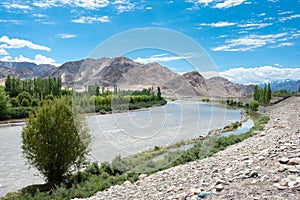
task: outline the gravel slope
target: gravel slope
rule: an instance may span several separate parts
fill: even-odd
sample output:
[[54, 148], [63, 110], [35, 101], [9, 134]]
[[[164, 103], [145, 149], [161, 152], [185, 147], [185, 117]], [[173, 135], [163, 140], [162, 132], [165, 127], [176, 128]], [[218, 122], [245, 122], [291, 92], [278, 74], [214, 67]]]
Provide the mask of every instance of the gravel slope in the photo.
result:
[[209, 158], [189, 163], [162, 171], [149, 176], [141, 175], [140, 180], [132, 184], [127, 181], [123, 185], [112, 187], [89, 198], [89, 200], [104, 199], [177, 199], [201, 199], [206, 196], [204, 199], [238, 199], [277, 199], [300, 200], [300, 97], [292, 97], [274, 106], [261, 109], [261, 112], [269, 114], [270, 120], [263, 131], [260, 132], [255, 136], [235, 145], [231, 146]]

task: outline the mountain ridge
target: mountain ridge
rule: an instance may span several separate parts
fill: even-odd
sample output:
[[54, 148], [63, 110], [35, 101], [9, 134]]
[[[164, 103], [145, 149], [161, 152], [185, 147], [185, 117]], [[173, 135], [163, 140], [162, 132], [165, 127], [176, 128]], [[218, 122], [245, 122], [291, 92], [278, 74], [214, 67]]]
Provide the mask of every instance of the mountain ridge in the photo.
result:
[[64, 85], [83, 89], [87, 85], [92, 85], [96, 84], [102, 87], [112, 87], [117, 84], [119, 88], [126, 89], [138, 89], [161, 86], [163, 94], [170, 97], [196, 97], [203, 96], [207, 97], [214, 96], [232, 96], [237, 97], [246, 95], [252, 93], [254, 89], [253, 85], [247, 86], [233, 83], [222, 77], [216, 77], [208, 79], [204, 78], [200, 73], [195, 71], [186, 73], [182, 75], [175, 73], [166, 67], [154, 62], [145, 64], [139, 63], [125, 57], [118, 57], [114, 58], [89, 58], [76, 61], [69, 61], [57, 67], [52, 65], [38, 65], [33, 63], [23, 62], [6, 62], [0, 61], [0, 78], [5, 78], [8, 74], [22, 79], [33, 78], [33, 77], [44, 78], [50, 76], [61, 77]]

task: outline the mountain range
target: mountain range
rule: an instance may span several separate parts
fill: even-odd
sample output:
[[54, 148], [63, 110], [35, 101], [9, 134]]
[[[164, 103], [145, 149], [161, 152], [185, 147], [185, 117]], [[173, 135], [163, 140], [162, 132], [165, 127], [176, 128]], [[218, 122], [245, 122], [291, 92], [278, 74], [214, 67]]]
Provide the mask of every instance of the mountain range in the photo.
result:
[[27, 62], [4, 62], [0, 61], [0, 78], [4, 78], [9, 75], [24, 79], [36, 77], [42, 78], [50, 76], [61, 77], [65, 86], [74, 87], [77, 89], [84, 89], [85, 86], [97, 84], [101, 87], [106, 87], [110, 88], [116, 85], [122, 89], [139, 89], [160, 86], [164, 95], [171, 97], [224, 97], [228, 96], [235, 97], [244, 96], [253, 92], [254, 86], [248, 85], [235, 84], [224, 78], [220, 77], [215, 77], [208, 79], [204, 78], [199, 72], [189, 72], [181, 75], [172, 71], [168, 68], [154, 62], [146, 64], [142, 64], [125, 57], [117, 57], [115, 58], [103, 58], [95, 59], [89, 58], [77, 61], [67, 62], [58, 67], [51, 65], [39, 65]]
[[[291, 92], [295, 92], [299, 90], [300, 84], [300, 80], [290, 80], [288, 79], [283, 81], [271, 82], [270, 84], [272, 91], [286, 90], [287, 91]], [[262, 88], [264, 87], [264, 84], [262, 84], [258, 85]]]

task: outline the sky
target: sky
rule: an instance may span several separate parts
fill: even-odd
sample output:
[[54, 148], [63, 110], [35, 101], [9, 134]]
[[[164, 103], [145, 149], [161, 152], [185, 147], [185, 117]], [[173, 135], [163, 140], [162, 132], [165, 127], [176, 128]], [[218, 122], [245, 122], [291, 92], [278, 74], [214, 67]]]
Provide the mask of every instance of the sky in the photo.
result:
[[[175, 0], [171, 1], [145, 0], [21, 0], [1, 0], [0, 5], [0, 61], [26, 61], [41, 64], [54, 64], [58, 66], [66, 62], [83, 59], [95, 55], [100, 58], [108, 55], [103, 51], [93, 54], [101, 44], [114, 44], [113, 49], [124, 48], [126, 42], [139, 41], [138, 49], [129, 49], [116, 56], [126, 56], [135, 61], [142, 63], [157, 62], [179, 73], [191, 71], [198, 71], [208, 78], [213, 76], [220, 75], [236, 83], [249, 84], [255, 84], [287, 79], [300, 80], [300, 0]], [[150, 38], [157, 46], [142, 46]], [[152, 35], [143, 34], [143, 30], [154, 31]], [[168, 41], [167, 47], [160, 46], [164, 43], [163, 39]], [[203, 67], [208, 63], [213, 63], [213, 67]], [[174, 36], [161, 37], [157, 33]], [[111, 40], [118, 40], [118, 43], [112, 43]]]

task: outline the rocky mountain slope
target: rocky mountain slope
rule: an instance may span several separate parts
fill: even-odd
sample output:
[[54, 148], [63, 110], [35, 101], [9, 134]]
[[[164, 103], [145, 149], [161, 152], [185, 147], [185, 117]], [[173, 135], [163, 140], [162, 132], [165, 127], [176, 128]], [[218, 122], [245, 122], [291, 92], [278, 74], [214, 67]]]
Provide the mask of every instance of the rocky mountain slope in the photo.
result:
[[33, 63], [25, 62], [6, 62], [0, 61], [0, 78], [6, 78], [8, 74], [9, 75], [20, 78], [24, 79], [26, 78], [41, 77], [45, 77], [49, 75], [49, 73], [50, 73], [56, 69], [56, 67], [52, 65], [47, 65], [43, 64], [39, 65]]
[[141, 175], [139, 180], [133, 184], [127, 181], [122, 185], [118, 186], [114, 186], [87, 199], [89, 200], [124, 199], [177, 199], [194, 200], [203, 198], [212, 200], [219, 199], [225, 200], [232, 199], [243, 199], [290, 200], [300, 200], [300, 194], [300, 117], [300, 97], [292, 97], [272, 107], [263, 108], [261, 112], [268, 114], [270, 118], [263, 131], [258, 132], [257, 135], [247, 139], [235, 145], [230, 146], [223, 151], [221, 151], [211, 157], [168, 169], [149, 176], [145, 175]]
[[253, 86], [246, 86], [232, 83], [226, 79], [219, 77], [209, 79], [205, 79], [202, 75], [197, 72], [191, 72], [181, 75], [173, 72], [166, 67], [164, 67], [157, 63], [153, 63], [143, 64], [135, 62], [125, 57], [118, 57], [116, 58], [107, 58], [93, 59], [89, 58], [84, 60], [68, 62], [58, 67], [50, 65], [38, 65], [31, 63], [22, 62], [18, 63], [14, 62], [0, 62], [0, 77], [5, 78], [8, 74], [20, 78], [24, 78], [56, 76], [62, 77], [63, 83], [69, 86], [74, 86], [77, 88], [83, 88], [87, 85], [92, 85], [96, 84], [102, 87], [112, 87], [117, 84], [119, 88], [126, 89], [139, 89], [158, 86], [162, 87], [163, 94], [170, 97], [195, 97], [204, 96], [208, 97], [215, 96], [243, 96], [252, 93], [254, 88]]

